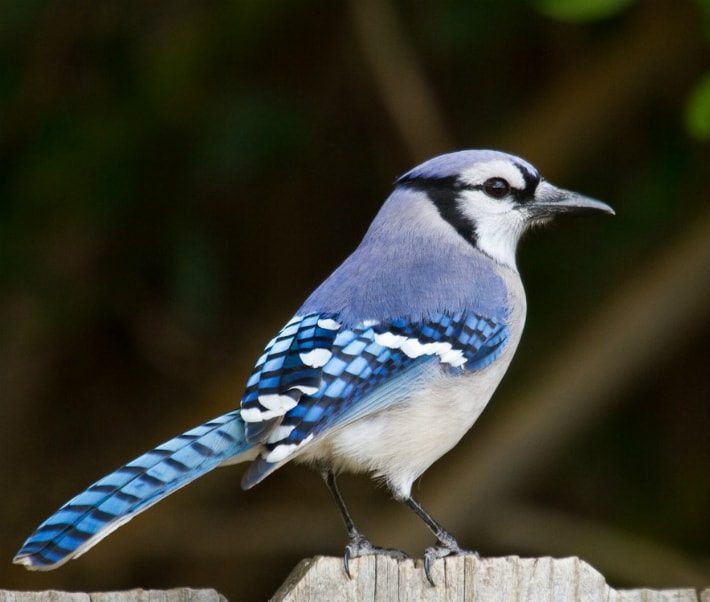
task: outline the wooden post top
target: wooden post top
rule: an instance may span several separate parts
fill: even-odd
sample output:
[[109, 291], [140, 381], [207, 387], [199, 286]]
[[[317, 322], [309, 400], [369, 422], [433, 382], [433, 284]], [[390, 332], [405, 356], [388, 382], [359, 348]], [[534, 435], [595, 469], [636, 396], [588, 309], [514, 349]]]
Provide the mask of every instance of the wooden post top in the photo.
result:
[[472, 555], [446, 558], [435, 563], [432, 574], [436, 587], [432, 587], [425, 578], [421, 561], [406, 560], [401, 562], [385, 556], [369, 556], [350, 561], [351, 580], [344, 574], [341, 558], [319, 557], [304, 560], [297, 566], [274, 596], [272, 602], [336, 601], [413, 602], [475, 602], [558, 602], [700, 602], [710, 602], [710, 588], [700, 595], [695, 589], [654, 590], [646, 589], [616, 590], [607, 585], [604, 577], [590, 565], [575, 557], [558, 559], [547, 557], [526, 559], [515, 556], [496, 558], [481, 558]]
[[[345, 575], [341, 557], [317, 557], [301, 561], [272, 598], [272, 602], [420, 602], [686, 602], [710, 602], [710, 588], [699, 592], [691, 588], [661, 590], [643, 589], [614, 589], [607, 585], [604, 577], [590, 565], [577, 558], [521, 558], [514, 556], [495, 558], [480, 558], [471, 555], [441, 559], [435, 563], [431, 573], [437, 587], [432, 587], [425, 578], [421, 561], [408, 560], [400, 561], [385, 556], [369, 556], [350, 561], [351, 580]], [[138, 589], [118, 592], [78, 593], [55, 591], [27, 592], [0, 590], [0, 602], [227, 602], [225, 597], [213, 589], [178, 588], [169, 590], [148, 590]]]

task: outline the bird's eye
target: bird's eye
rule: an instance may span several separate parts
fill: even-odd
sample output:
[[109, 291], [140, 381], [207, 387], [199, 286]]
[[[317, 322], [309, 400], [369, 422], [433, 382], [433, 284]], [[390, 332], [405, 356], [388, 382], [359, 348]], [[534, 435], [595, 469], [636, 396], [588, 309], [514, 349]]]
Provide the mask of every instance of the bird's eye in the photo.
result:
[[509, 194], [510, 190], [510, 185], [505, 179], [498, 177], [493, 177], [486, 180], [483, 185], [483, 191], [489, 196], [498, 199], [502, 198]]

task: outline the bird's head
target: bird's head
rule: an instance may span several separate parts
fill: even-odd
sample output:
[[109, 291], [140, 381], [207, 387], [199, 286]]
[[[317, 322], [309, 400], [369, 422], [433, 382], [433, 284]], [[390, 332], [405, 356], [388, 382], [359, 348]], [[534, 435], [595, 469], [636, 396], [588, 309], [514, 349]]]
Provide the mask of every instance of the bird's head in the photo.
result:
[[398, 187], [418, 190], [425, 193], [436, 208], [440, 217], [451, 225], [459, 235], [496, 261], [515, 269], [515, 253], [519, 239], [530, 226], [546, 222], [559, 215], [586, 213], [614, 213], [613, 209], [604, 203], [552, 185], [542, 178], [536, 168], [520, 158], [502, 152], [485, 150], [466, 150], [439, 156], [425, 162], [406, 173], [395, 182]]

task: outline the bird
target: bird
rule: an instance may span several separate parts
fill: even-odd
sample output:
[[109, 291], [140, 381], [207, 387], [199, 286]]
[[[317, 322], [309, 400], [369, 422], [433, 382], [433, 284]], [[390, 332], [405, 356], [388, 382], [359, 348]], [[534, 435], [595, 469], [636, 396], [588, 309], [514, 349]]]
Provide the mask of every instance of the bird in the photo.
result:
[[94, 483], [45, 520], [22, 546], [13, 561], [35, 571], [53, 569], [82, 554], [138, 514], [218, 466], [249, 462], [240, 484], [247, 490], [290, 461], [307, 464], [320, 473], [336, 504], [348, 534], [342, 565], [350, 577], [350, 559], [375, 553], [404, 559], [403, 551], [374, 546], [355, 523], [336, 482], [343, 472], [366, 473], [386, 485], [394, 498], [410, 508], [432, 532], [436, 542], [424, 551], [425, 574], [432, 586], [431, 567], [437, 559], [469, 552], [412, 497], [412, 485], [429, 467], [459, 442], [480, 416], [508, 368], [520, 340], [527, 313], [526, 296], [516, 262], [517, 245], [525, 231], [565, 214], [597, 213], [615, 214], [608, 204], [549, 184], [531, 164], [517, 156], [494, 150], [462, 150], [433, 157], [395, 179], [394, 187], [354, 252], [319, 285], [265, 347], [247, 381], [239, 407], [163, 443]]

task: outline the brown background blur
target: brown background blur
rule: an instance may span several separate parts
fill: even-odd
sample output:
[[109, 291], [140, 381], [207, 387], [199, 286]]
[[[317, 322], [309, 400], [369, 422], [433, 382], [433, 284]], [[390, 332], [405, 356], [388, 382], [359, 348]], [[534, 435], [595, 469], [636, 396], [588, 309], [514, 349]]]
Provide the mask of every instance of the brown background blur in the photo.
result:
[[[466, 545], [486, 555], [579, 555], [621, 586], [710, 585], [710, 211], [708, 205], [710, 162], [709, 4], [701, 0], [377, 1], [254, 0], [233, 3], [4, 0], [0, 7], [0, 588], [98, 590], [187, 585], [215, 587], [233, 600], [265, 599], [303, 556], [341, 553], [346, 539], [334, 506], [316, 474], [289, 465], [249, 493], [238, 489], [242, 467], [219, 469], [151, 509], [77, 561], [49, 574], [32, 574], [9, 563], [26, 536], [59, 505], [107, 472], [171, 436], [236, 406], [255, 357], [306, 296], [356, 245], [398, 174], [436, 153], [463, 148], [498, 148], [524, 156], [555, 183], [607, 201], [618, 211], [615, 218], [572, 219], [530, 235], [521, 247], [520, 266], [529, 294], [529, 323], [516, 359], [492, 404], [465, 440], [426, 474], [414, 490], [421, 500]], [[345, 477], [342, 486], [356, 518], [375, 543], [405, 548], [417, 556], [432, 539], [418, 520], [364, 478]]]

